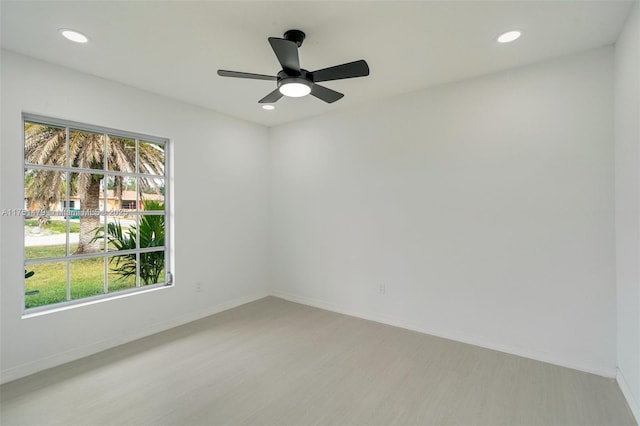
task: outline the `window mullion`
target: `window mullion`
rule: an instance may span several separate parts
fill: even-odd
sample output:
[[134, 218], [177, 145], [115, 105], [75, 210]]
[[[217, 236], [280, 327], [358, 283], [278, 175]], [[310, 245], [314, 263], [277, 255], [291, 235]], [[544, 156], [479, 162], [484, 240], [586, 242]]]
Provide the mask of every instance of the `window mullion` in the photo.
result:
[[67, 171], [65, 174], [65, 192], [64, 213], [66, 213], [66, 243], [65, 250], [66, 256], [70, 256], [70, 222], [71, 218], [70, 197], [70, 184], [71, 174]]
[[[67, 171], [65, 171], [65, 200], [64, 204], [65, 210], [69, 211], [66, 217], [66, 249], [65, 247], [66, 256], [70, 256], [70, 221], [71, 217], [70, 212], [70, 192], [71, 174]], [[65, 149], [66, 155], [65, 160], [65, 164], [69, 169], [71, 164], [70, 143], [70, 132], [68, 126], [65, 129]]]
[[108, 211], [108, 177], [107, 173], [108, 167], [108, 149], [109, 137], [106, 133], [102, 135], [104, 140], [103, 167], [103, 177], [102, 181], [103, 207], [100, 212], [103, 219], [103, 240], [104, 262], [103, 283], [104, 289], [104, 293], [108, 294], [108, 247], [109, 242], [108, 233], [108, 217], [106, 212]]
[[[67, 258], [70, 257], [70, 223], [71, 218], [70, 199], [71, 173], [65, 170], [65, 209], [68, 210], [66, 217], [66, 242], [65, 251]], [[65, 163], [68, 169], [71, 167], [70, 138], [70, 132], [69, 127], [65, 127], [65, 144], [66, 154]], [[70, 282], [70, 260], [67, 259], [66, 264], [66, 300], [71, 301]]]
[[[136, 214], [136, 249], [139, 250], [140, 248], [140, 208], [141, 210], [140, 197], [141, 177], [136, 177], [136, 210], [138, 214]], [[136, 254], [136, 287], [141, 287], [140, 278], [141, 255], [139, 251]], [[140, 170], [139, 163], [140, 165], [140, 141], [137, 137], [135, 143], [136, 153], [135, 172], [138, 174]]]

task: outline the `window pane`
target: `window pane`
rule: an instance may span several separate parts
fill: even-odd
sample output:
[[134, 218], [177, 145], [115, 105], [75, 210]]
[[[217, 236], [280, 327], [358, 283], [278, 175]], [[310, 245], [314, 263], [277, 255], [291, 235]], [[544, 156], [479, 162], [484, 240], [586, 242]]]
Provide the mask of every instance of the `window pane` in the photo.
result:
[[104, 207], [103, 174], [81, 173], [71, 173], [70, 180], [70, 192], [69, 201], [72, 202], [78, 211], [78, 216], [70, 216], [74, 221], [77, 220], [79, 224], [78, 247], [70, 254], [83, 254], [100, 252], [104, 247], [104, 242], [97, 238], [96, 232], [99, 231], [103, 223], [101, 214], [99, 213]]
[[[137, 180], [135, 177], [125, 176], [108, 176], [106, 181], [107, 183], [107, 206], [106, 210], [111, 214], [116, 214], [113, 212], [118, 211], [118, 215], [126, 216], [127, 212], [133, 212], [137, 211]], [[126, 210], [123, 212], [119, 212], [122, 210]]]
[[165, 188], [165, 180], [161, 178], [140, 178], [140, 191], [139, 198], [142, 210], [164, 210]]
[[109, 257], [108, 282], [108, 291], [111, 292], [123, 290], [136, 287], [136, 254], [129, 254], [131, 255], [113, 256]]
[[138, 229], [139, 246], [140, 248], [159, 247], [163, 247], [165, 243], [165, 215], [146, 215], [140, 217]]
[[30, 211], [54, 211], [61, 210], [65, 202], [67, 175], [64, 171], [25, 169], [24, 178], [24, 196], [25, 208]]
[[25, 278], [29, 273], [31, 276], [25, 279], [25, 308], [29, 308], [66, 301], [66, 290], [67, 274], [66, 262], [57, 262], [29, 265], [25, 265]]
[[108, 216], [107, 232], [108, 250], [110, 251], [127, 250], [132, 250], [136, 249], [136, 217], [128, 218]]
[[70, 290], [72, 299], [78, 299], [100, 294], [104, 294], [104, 257], [96, 258], [72, 260], [70, 263]]
[[24, 179], [24, 202], [26, 212], [24, 222], [25, 259], [34, 259], [65, 256], [67, 239], [66, 230], [66, 221], [63, 210], [66, 188], [66, 172], [43, 170], [26, 169]]
[[131, 139], [109, 135], [107, 139], [107, 156], [108, 154], [107, 167], [108, 170], [125, 172], [131, 173], [136, 172], [136, 150], [135, 139]]
[[[25, 252], [25, 259], [29, 260], [36, 259], [62, 257], [66, 256], [66, 245], [67, 241], [66, 226], [66, 220], [55, 217], [51, 217], [44, 215], [33, 216], [28, 215], [24, 218]], [[76, 228], [79, 225], [75, 224]]]
[[138, 154], [139, 164], [139, 173], [158, 175], [164, 175], [165, 159], [165, 148], [164, 144], [151, 142], [139, 141], [139, 150]]
[[165, 271], [164, 267], [165, 263], [165, 251], [154, 251], [156, 252], [140, 253], [140, 284], [141, 286], [159, 283], [163, 283], [165, 279]]
[[59, 166], [63, 167], [66, 166], [66, 133], [65, 128], [28, 122], [25, 122], [24, 127], [25, 141], [25, 163], [30, 164]]
[[104, 156], [105, 142], [102, 134], [70, 129], [69, 134], [70, 160], [70, 166], [75, 167], [89, 169], [104, 169]]

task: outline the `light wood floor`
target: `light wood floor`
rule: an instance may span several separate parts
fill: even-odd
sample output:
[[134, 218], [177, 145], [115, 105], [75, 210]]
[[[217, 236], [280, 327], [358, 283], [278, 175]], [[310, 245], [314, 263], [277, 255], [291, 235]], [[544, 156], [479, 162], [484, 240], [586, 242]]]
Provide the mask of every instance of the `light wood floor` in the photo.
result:
[[136, 424], [145, 425], [281, 424], [292, 425], [325, 424], [364, 425], [634, 425], [634, 420], [614, 380], [597, 376], [301, 305], [274, 298], [267, 298], [4, 385], [1, 389], [1, 423], [6, 426], [19, 424], [110, 425]]

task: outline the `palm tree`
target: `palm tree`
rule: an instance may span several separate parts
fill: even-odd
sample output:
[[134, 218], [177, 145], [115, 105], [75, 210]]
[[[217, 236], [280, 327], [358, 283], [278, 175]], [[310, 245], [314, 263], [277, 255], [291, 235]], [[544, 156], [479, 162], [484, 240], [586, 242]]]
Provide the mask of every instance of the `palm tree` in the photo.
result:
[[[106, 234], [107, 243], [118, 251], [136, 249], [138, 239], [141, 247], [163, 247], [165, 242], [165, 215], [145, 215], [140, 217], [139, 226], [134, 225], [125, 230], [118, 220], [107, 224], [107, 233], [102, 227], [97, 228], [93, 239], [99, 242]], [[142, 286], [160, 282], [160, 276], [164, 271], [165, 255], [164, 251], [140, 253], [139, 273]], [[136, 253], [110, 257], [110, 261], [113, 265], [112, 270], [121, 275], [120, 279], [135, 278], [138, 273], [136, 263]], [[144, 211], [164, 210], [164, 203], [153, 200], [143, 200]]]
[[[105, 139], [105, 135], [69, 129], [69, 166], [95, 170], [94, 173], [83, 172], [70, 174], [70, 191], [77, 194], [83, 211], [95, 211], [99, 210], [100, 187], [104, 171], [105, 142], [106, 143], [108, 171], [134, 172], [136, 163], [135, 140], [110, 136]], [[25, 160], [27, 164], [32, 164], [65, 167], [67, 159], [66, 144], [66, 129], [62, 128], [32, 123], [25, 123]], [[33, 169], [26, 184], [26, 193], [33, 202], [46, 210], [66, 197], [66, 172], [54, 170]], [[138, 147], [139, 172], [160, 175], [164, 174], [164, 152], [153, 144], [140, 143]], [[100, 226], [100, 216], [88, 215], [80, 215], [80, 229], [79, 242], [76, 254], [99, 252], [99, 241], [95, 241], [93, 237], [96, 228]], [[122, 200], [123, 176], [113, 175], [114, 196]], [[141, 191], [156, 185], [152, 179], [142, 178], [137, 189]]]

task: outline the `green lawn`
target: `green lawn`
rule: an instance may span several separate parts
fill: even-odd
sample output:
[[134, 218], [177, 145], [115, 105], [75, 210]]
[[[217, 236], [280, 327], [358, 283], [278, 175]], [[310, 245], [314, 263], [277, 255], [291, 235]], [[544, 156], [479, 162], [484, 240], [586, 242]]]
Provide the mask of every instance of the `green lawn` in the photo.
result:
[[[58, 220], [50, 220], [47, 224], [41, 227], [41, 229], [49, 231], [54, 234], [65, 233], [66, 231], [66, 221]], [[80, 225], [79, 227], [79, 222], [70, 221], [70, 233], [79, 233]], [[25, 226], [34, 227], [38, 226], [37, 219], [25, 219]]]
[[[65, 245], [48, 245], [46, 246], [33, 246], [25, 247], [25, 259], [42, 259], [47, 258], [62, 257], [66, 256]], [[77, 248], [77, 244], [70, 244], [70, 253], [74, 253]], [[114, 244], [110, 243], [109, 246], [109, 250], [115, 250]], [[102, 250], [105, 244], [101, 243], [100, 242], [99, 247]], [[127, 228], [123, 228], [126, 230]]]
[[[52, 262], [46, 263], [29, 265], [26, 270], [36, 272], [33, 276], [25, 280], [25, 307], [28, 308], [66, 301], [66, 284], [67, 262]], [[70, 287], [71, 299], [78, 299], [104, 293], [104, 259], [99, 257], [94, 259], [80, 259], [71, 261], [69, 270], [70, 274]], [[54, 246], [26, 247], [25, 254], [27, 259], [61, 256], [65, 256], [65, 245]], [[120, 275], [111, 270], [111, 264], [108, 271], [108, 292], [114, 292], [135, 287], [135, 278], [122, 279]], [[75, 243], [71, 248], [71, 254], [78, 247]], [[36, 294], [28, 294], [36, 291]]]
[[[25, 247], [25, 259], [37, 259], [57, 257], [62, 257], [66, 255], [65, 245], [51, 245], [49, 246], [33, 246]], [[70, 249], [72, 254], [77, 248], [77, 244], [71, 244]]]

